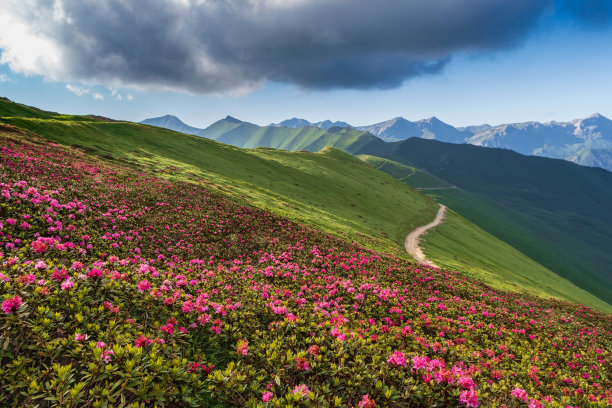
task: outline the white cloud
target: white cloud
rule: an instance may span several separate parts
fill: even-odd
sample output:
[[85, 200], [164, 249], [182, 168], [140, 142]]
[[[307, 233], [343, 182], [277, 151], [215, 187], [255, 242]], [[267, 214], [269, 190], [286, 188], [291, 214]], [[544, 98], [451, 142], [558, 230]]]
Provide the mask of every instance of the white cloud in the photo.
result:
[[109, 87], [108, 89], [110, 90], [112, 96], [116, 98], [117, 100], [121, 101], [123, 98], [121, 94], [117, 89]]
[[104, 96], [103, 95], [99, 93], [95, 93], [93, 96], [93, 97], [95, 100], [99, 100], [103, 101], [104, 100]]
[[[35, 29], [47, 25], [42, 23], [47, 17], [44, 9], [36, 9], [38, 2], [31, 0], [1, 0], [0, 5], [0, 47], [1, 51], [0, 58], [0, 64], [7, 64], [12, 71], [27, 74], [42, 74], [55, 81], [66, 74], [62, 56], [61, 46], [52, 35], [48, 35], [43, 29]], [[31, 6], [36, 11], [32, 13]]]
[[71, 92], [78, 96], [81, 96], [85, 94], [87, 94], [91, 91], [89, 89], [80, 87], [78, 86], [74, 86], [70, 84], [66, 84], [66, 88]]
[[4, 74], [0, 74], [0, 83], [5, 82], [6, 82], [10, 81], [10, 77], [9, 79], [8, 75]]
[[132, 101], [134, 98], [131, 94], [127, 94], [127, 99], [128, 101]]

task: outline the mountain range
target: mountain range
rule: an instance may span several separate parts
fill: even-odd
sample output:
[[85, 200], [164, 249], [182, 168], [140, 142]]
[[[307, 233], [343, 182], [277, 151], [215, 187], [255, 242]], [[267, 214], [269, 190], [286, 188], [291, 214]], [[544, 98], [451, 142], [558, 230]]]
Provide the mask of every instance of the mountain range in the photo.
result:
[[[308, 129], [313, 128], [328, 131], [337, 128], [351, 128], [369, 133], [386, 142], [400, 141], [413, 137], [436, 140], [449, 143], [461, 144], [465, 143], [479, 146], [509, 149], [527, 155], [564, 159], [584, 166], [599, 167], [612, 171], [612, 121], [599, 113], [583, 119], [578, 119], [568, 122], [528, 122], [497, 125], [484, 125], [461, 127], [454, 127], [434, 117], [417, 121], [410, 121], [401, 117], [367, 126], [352, 126], [345, 122], [333, 122], [328, 120], [319, 122], [310, 122], [304, 119], [294, 118], [266, 127], [258, 127], [265, 129], [274, 128], [287, 129], [287, 134], [292, 134], [297, 129]], [[246, 123], [230, 117], [224, 119], [221, 129], [218, 121], [204, 130], [187, 125], [174, 116], [166, 116], [148, 119], [140, 123], [158, 126], [185, 133], [207, 137], [217, 140], [218, 132], [226, 130], [227, 122], [232, 122], [237, 129]], [[284, 132], [277, 129], [272, 133], [279, 135]], [[251, 123], [246, 126], [256, 126]], [[314, 129], [308, 131], [317, 133]]]

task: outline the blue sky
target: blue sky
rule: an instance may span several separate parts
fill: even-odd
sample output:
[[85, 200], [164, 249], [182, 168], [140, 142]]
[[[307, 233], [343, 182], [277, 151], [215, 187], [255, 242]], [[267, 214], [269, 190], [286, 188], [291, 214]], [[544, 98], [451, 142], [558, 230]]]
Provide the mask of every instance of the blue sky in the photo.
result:
[[[421, 47], [417, 44], [404, 45], [400, 39], [388, 54], [379, 55], [377, 49], [385, 49], [390, 38], [381, 38], [380, 43], [371, 45], [367, 39], [330, 46], [328, 55], [318, 64], [303, 63], [318, 57], [298, 44], [274, 44], [273, 35], [268, 32], [261, 41], [238, 37], [238, 45], [251, 41], [250, 49], [269, 50], [271, 41], [278, 50], [263, 62], [253, 58], [242, 66], [234, 60], [225, 62], [237, 56], [216, 52], [207, 64], [215, 69], [200, 74], [202, 68], [176, 70], [184, 58], [193, 58], [187, 46], [184, 55], [169, 47], [167, 51], [169, 64], [165, 62], [154, 71], [148, 67], [158, 62], [155, 53], [139, 55], [137, 41], [129, 50], [137, 57], [124, 59], [130, 68], [100, 67], [100, 55], [86, 56], [79, 46], [64, 46], [59, 26], [49, 26], [45, 39], [58, 48], [59, 62], [35, 65], [29, 53], [19, 54], [19, 44], [0, 28], [0, 49], [4, 54], [0, 61], [0, 96], [45, 109], [77, 114], [95, 114], [133, 121], [172, 113], [190, 125], [204, 127], [228, 114], [260, 125], [300, 116], [312, 121], [328, 119], [345, 121], [355, 125], [365, 125], [400, 116], [413, 120], [434, 116], [456, 126], [487, 123], [492, 124], [533, 120], [571, 120], [598, 112], [612, 119], [612, 30], [609, 23], [610, 2], [596, 1], [602, 8], [604, 21], [578, 20], [569, 15], [547, 9], [521, 10], [515, 24], [507, 27], [509, 34], [488, 43], [479, 40], [486, 32], [476, 33], [462, 44], [451, 44], [443, 37]], [[66, 10], [52, 10], [55, 20], [78, 29], [79, 11], [55, 0]], [[316, 40], [331, 45], [344, 30], [354, 38], [362, 34], [342, 27], [325, 38]], [[194, 42], [193, 46], [232, 48], [232, 44], [212, 44], [207, 38], [200, 43]], [[135, 30], [123, 35], [138, 41], [148, 33]], [[344, 54], [346, 49], [357, 50], [345, 60], [337, 61], [335, 55]], [[385, 64], [398, 55], [410, 63]], [[103, 32], [81, 30], [98, 41]], [[156, 0], [173, 3], [191, 0]], [[295, 37], [311, 39], [298, 31]], [[99, 17], [108, 26], [107, 14]], [[430, 70], [431, 61], [441, 62]], [[414, 34], [399, 32], [394, 36]], [[5, 12], [13, 11], [5, 4]], [[97, 49], [107, 49], [103, 43]]]

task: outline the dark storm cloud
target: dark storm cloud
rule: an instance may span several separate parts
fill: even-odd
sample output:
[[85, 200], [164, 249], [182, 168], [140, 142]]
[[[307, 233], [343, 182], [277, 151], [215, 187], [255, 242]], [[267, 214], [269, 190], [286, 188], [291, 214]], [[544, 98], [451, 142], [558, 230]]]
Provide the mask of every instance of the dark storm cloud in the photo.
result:
[[[180, 90], [197, 93], [218, 93], [247, 91], [268, 80], [291, 83], [309, 89], [354, 88], [390, 88], [400, 86], [407, 78], [440, 72], [456, 53], [477, 54], [517, 46], [530, 33], [544, 14], [553, 13], [557, 4], [552, 0], [309, 0], [90, 0], [56, 1], [52, 8], [48, 1], [32, 0], [38, 3], [37, 11], [25, 16], [34, 29], [51, 39], [62, 52], [61, 75], [67, 79], [119, 85]], [[564, 11], [581, 16], [586, 14], [577, 0], [563, 0]]]

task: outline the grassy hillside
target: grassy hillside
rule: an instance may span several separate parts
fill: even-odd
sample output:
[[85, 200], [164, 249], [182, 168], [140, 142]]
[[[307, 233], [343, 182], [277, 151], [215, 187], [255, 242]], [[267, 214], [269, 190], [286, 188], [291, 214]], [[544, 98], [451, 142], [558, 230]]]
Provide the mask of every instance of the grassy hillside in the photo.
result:
[[[0, 138], [1, 226], [2, 269], [0, 273], [0, 407], [155, 407], [164, 408], [370, 407], [387, 408], [460, 407], [568, 407], [607, 406], [610, 400], [611, 316], [577, 305], [497, 290], [454, 271], [415, 266], [407, 260], [374, 251], [233, 200], [195, 183], [174, 183], [15, 131]], [[341, 152], [329, 151], [331, 158], [343, 159]]]
[[0, 97], [0, 115], [8, 117], [20, 117], [43, 118], [47, 119], [62, 116], [57, 113], [45, 111], [32, 107], [14, 102], [8, 99], [9, 98]]
[[[208, 140], [201, 137], [186, 135], [160, 128], [124, 122], [106, 122], [85, 117], [69, 120], [5, 117], [1, 121], [36, 133], [50, 140], [68, 145], [117, 163], [138, 167], [172, 180], [190, 180], [200, 182], [242, 201], [314, 225], [348, 239], [367, 243], [371, 247], [399, 253], [406, 234], [417, 226], [428, 223], [435, 215], [437, 204], [390, 176], [378, 171], [354, 157], [337, 149], [326, 148], [318, 153], [280, 151], [263, 148], [246, 150]], [[499, 275], [500, 288], [514, 285], [541, 294], [579, 301], [605, 310], [606, 306], [589, 295], [564, 281], [554, 285], [547, 282], [530, 287], [523, 281], [507, 278], [505, 262], [512, 260], [512, 265], [519, 265], [522, 275], [540, 274], [541, 266], [494, 238], [487, 236], [488, 252], [482, 250], [480, 244], [486, 233], [473, 225], [454, 237], [466, 244], [467, 248], [448, 245], [447, 259], [462, 259], [455, 262], [444, 262], [449, 267], [464, 268], [466, 259], [472, 264], [470, 271], [476, 277], [480, 272], [485, 278], [489, 272]], [[415, 174], [423, 183], [426, 179], [438, 183], [442, 181], [415, 169]], [[470, 224], [452, 216], [447, 227], [455, 230], [455, 224]], [[445, 260], [438, 253], [431, 258]], [[429, 256], [429, 237], [425, 249]]]
[[412, 190], [406, 185], [341, 151], [326, 149], [318, 153], [281, 151], [269, 149], [242, 149], [196, 136], [187, 135], [156, 127], [123, 122], [45, 120], [32, 118], [5, 118], [1, 121], [36, 133], [52, 141], [71, 146], [115, 162], [139, 167], [162, 175], [171, 180], [191, 180], [204, 182], [247, 203], [269, 209], [277, 213], [318, 226], [348, 239], [367, 239], [373, 247], [397, 252], [407, 232], [426, 223], [435, 216], [437, 204], [432, 200]]
[[358, 158], [391, 175], [401, 181], [405, 182], [415, 188], [429, 189], [446, 188], [454, 187], [451, 184], [444, 180], [412, 166], [375, 156], [367, 155], [357, 155]]
[[397, 161], [413, 164], [463, 189], [433, 190], [429, 192], [463, 216], [548, 268], [608, 302], [612, 301], [612, 220], [612, 173], [600, 169], [583, 167], [561, 160], [524, 156], [508, 150], [482, 148], [469, 145], [455, 145], [419, 139], [410, 139], [403, 142], [379, 146], [378, 154]]
[[[529, 232], [515, 224], [500, 207], [491, 202], [487, 206], [473, 204], [486, 201], [421, 170], [392, 160], [360, 154], [360, 158], [412, 186], [422, 188], [424, 192], [452, 209], [458, 209], [476, 218], [480, 214], [486, 214], [487, 223], [481, 229], [452, 210], [448, 210], [445, 222], [429, 232], [420, 241], [426, 256], [440, 266], [461, 270], [490, 285], [506, 290], [531, 291], [540, 295], [558, 297], [577, 302], [587, 302], [603, 310], [612, 310], [609, 304], [577, 287], [515, 248], [486, 231], [496, 223], [505, 222], [507, 232], [525, 236], [524, 246], [538, 245], [531, 240]], [[563, 259], [562, 254], [557, 254], [558, 259]], [[519, 217], [520, 213], [513, 216]]]

